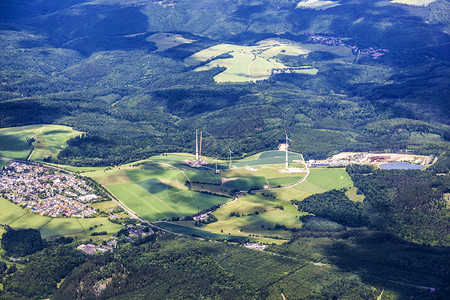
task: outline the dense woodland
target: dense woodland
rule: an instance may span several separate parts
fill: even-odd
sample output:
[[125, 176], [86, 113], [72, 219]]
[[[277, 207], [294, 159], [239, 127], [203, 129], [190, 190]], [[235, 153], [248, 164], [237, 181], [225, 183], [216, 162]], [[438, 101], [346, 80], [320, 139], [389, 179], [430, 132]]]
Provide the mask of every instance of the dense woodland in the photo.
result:
[[356, 187], [360, 189], [365, 195], [364, 206], [371, 228], [392, 232], [411, 241], [436, 245], [450, 245], [450, 211], [444, 195], [450, 192], [450, 180], [448, 176], [441, 176], [432, 171], [423, 171], [419, 172], [400, 170], [378, 170], [368, 174], [365, 167], [358, 173], [359, 166], [355, 165], [348, 167], [351, 176]]
[[[442, 289], [449, 280], [450, 271], [447, 262], [450, 257], [448, 249], [435, 249], [431, 251], [428, 247], [408, 243], [392, 235], [378, 232], [350, 231], [339, 233], [322, 233], [313, 239], [314, 232], [301, 231], [297, 233], [287, 245], [269, 247], [266, 253], [249, 250], [237, 245], [197, 240], [192, 238], [180, 238], [158, 232], [156, 239], [137, 245], [124, 245], [113, 252], [91, 256], [83, 254], [69, 246], [53, 245], [31, 256], [30, 260], [13, 273], [3, 275], [3, 298], [24, 297], [28, 299], [41, 299], [47, 297], [51, 299], [184, 299], [188, 298], [203, 299], [278, 299], [282, 292], [288, 299], [297, 299], [300, 291], [304, 299], [376, 299], [384, 287], [384, 293], [401, 297], [413, 296], [417, 299], [444, 299], [448, 290]], [[430, 286], [438, 289], [433, 294], [418, 286]]]
[[[204, 135], [204, 154], [225, 157], [230, 149], [236, 157], [278, 147], [277, 143], [286, 128], [295, 142], [291, 149], [303, 153], [306, 158], [322, 158], [339, 151], [407, 151], [436, 155], [449, 150], [449, 92], [447, 79], [450, 75], [449, 36], [442, 32], [449, 27], [447, 0], [440, 0], [425, 8], [396, 5], [378, 5], [376, 0], [341, 1], [342, 5], [326, 10], [295, 9], [296, 1], [200, 1], [182, 0], [173, 5], [151, 1], [129, 6], [124, 2], [120, 4], [89, 5], [79, 1], [64, 0], [57, 3], [35, 0], [21, 3], [10, 1], [1, 4], [1, 46], [0, 127], [45, 123], [65, 124], [87, 133], [82, 137], [71, 140], [68, 147], [58, 156], [58, 163], [81, 165], [114, 165], [144, 158], [158, 153], [182, 151], [192, 152], [194, 129], [202, 130]], [[320, 70], [316, 76], [297, 74], [275, 74], [267, 80], [251, 83], [214, 83], [213, 76], [224, 70], [219, 68], [198, 72], [183, 64], [183, 59], [202, 49], [221, 43], [248, 45], [269, 37], [279, 37], [306, 43], [310, 34], [347, 39], [346, 43], [363, 49], [371, 47], [387, 48], [389, 52], [378, 59], [362, 56], [356, 61], [343, 64], [335, 62], [336, 54], [316, 50], [307, 56], [281, 55], [277, 58], [288, 66], [310, 65]], [[196, 42], [181, 45], [162, 52], [155, 52], [155, 43], [145, 39], [155, 32], [176, 32]]]
[[32, 254], [43, 249], [43, 242], [39, 231], [35, 229], [25, 229], [15, 230], [6, 225], [6, 232], [2, 235], [1, 244], [1, 248], [6, 251], [6, 254], [13, 257], [16, 256], [20, 257]]
[[318, 217], [322, 217], [341, 224], [345, 226], [355, 227], [359, 227], [367, 225], [367, 218], [362, 207], [362, 203], [356, 203], [352, 201], [346, 196], [344, 191], [333, 190], [328, 192], [320, 194], [315, 194], [306, 198], [297, 204], [298, 210], [311, 213]]

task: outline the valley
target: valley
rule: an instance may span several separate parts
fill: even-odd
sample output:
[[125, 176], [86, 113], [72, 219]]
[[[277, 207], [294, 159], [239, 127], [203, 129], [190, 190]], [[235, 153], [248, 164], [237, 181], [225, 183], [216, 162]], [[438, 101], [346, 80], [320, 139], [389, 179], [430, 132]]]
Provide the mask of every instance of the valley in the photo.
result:
[[269, 299], [444, 300], [450, 293], [450, 105], [450, 0], [92, 0], [0, 1], [0, 299]]

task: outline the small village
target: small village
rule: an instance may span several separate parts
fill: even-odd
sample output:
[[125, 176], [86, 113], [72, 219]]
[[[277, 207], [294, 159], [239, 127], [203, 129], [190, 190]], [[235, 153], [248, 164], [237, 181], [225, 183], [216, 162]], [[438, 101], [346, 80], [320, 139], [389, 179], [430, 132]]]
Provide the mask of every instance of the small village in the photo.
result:
[[340, 46], [347, 47], [351, 49], [353, 54], [358, 55], [364, 55], [376, 59], [385, 54], [389, 53], [389, 49], [381, 48], [372, 47], [364, 49], [360, 49], [356, 46], [352, 46], [346, 43], [342, 39], [335, 37], [315, 35], [311, 35], [308, 37], [308, 41], [319, 44], [322, 44], [332, 46]]
[[52, 217], [75, 217], [82, 218], [91, 216], [96, 213], [95, 209], [86, 204], [100, 200], [93, 188], [86, 184], [86, 181], [76, 177], [76, 176], [53, 169], [33, 164], [18, 162], [12, 162], [8, 167], [0, 172], [0, 195], [8, 200], [21, 206], [29, 208], [33, 212], [42, 215], [46, 215]]

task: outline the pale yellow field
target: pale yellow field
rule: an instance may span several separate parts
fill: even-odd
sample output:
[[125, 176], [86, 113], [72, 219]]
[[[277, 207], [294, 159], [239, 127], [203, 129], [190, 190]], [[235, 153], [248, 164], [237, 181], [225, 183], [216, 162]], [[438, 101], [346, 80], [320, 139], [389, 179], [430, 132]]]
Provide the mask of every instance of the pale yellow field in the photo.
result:
[[296, 8], [307, 9], [325, 10], [326, 9], [340, 5], [338, 1], [320, 0], [303, 0], [297, 4]]
[[[260, 41], [254, 46], [246, 46], [227, 44], [216, 45], [198, 52], [185, 59], [184, 63], [189, 66], [195, 66], [207, 61], [211, 61], [206, 64], [197, 68], [196, 71], [203, 71], [218, 67], [224, 67], [227, 69], [214, 77], [216, 82], [247, 82], [268, 79], [273, 72], [298, 73], [313, 75], [317, 75], [318, 69], [309, 66], [295, 67], [297, 68], [288, 67], [279, 61], [278, 55], [305, 56], [314, 51], [323, 51], [332, 52], [340, 56], [339, 61], [353, 61], [354, 59], [350, 49], [346, 47], [329, 46], [317, 44], [304, 44], [278, 38], [273, 38]], [[224, 54], [228, 54], [232, 56], [231, 58], [215, 58]]]
[[162, 52], [166, 50], [177, 46], [183, 44], [195, 42], [195, 40], [187, 39], [183, 37], [183, 36], [179, 34], [163, 33], [156, 33], [146, 38], [147, 41], [150, 41], [155, 42], [157, 48], [156, 52]]
[[394, 0], [390, 2], [394, 3], [403, 4], [415, 6], [427, 6], [432, 3], [436, 1], [437, 0]]

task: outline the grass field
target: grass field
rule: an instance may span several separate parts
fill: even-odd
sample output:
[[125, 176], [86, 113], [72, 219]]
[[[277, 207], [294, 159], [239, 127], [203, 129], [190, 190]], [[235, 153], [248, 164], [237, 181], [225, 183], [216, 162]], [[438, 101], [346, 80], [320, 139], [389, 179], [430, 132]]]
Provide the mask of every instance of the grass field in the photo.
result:
[[[239, 196], [238, 200], [230, 202], [232, 199], [191, 191], [184, 183], [191, 179], [201, 183], [192, 183], [193, 189], [226, 195], [233, 189], [245, 190], [267, 186], [286, 186], [300, 181], [307, 173], [283, 173], [285, 157], [285, 151], [267, 151], [233, 163], [233, 168], [221, 170], [220, 175], [214, 174], [214, 170], [207, 167], [195, 169], [182, 162], [188, 158], [193, 159], [191, 154], [175, 154], [159, 155], [137, 163], [125, 165], [108, 170], [93, 171], [85, 174], [102, 183], [119, 199], [132, 210], [149, 221], [162, 220], [196, 214], [201, 210], [210, 208], [218, 204], [229, 203], [215, 210], [214, 214], [219, 220], [200, 229], [194, 226], [194, 221], [175, 222], [171, 229], [182, 233], [204, 235], [206, 231], [216, 235], [239, 236], [263, 242], [276, 243], [288, 240], [292, 232], [275, 228], [277, 224], [291, 228], [299, 228], [303, 226], [299, 218], [302, 214], [289, 200], [301, 200], [314, 193], [321, 193], [332, 189], [351, 188], [353, 184], [345, 169], [312, 169], [307, 179], [302, 183], [289, 188], [274, 189], [258, 192], [254, 195]], [[302, 155], [295, 153], [289, 153], [289, 161], [297, 167], [304, 167]], [[354, 201], [361, 201], [361, 196], [356, 194], [356, 190], [350, 189], [349, 194]], [[240, 217], [230, 216], [232, 212], [239, 213]]]
[[217, 234], [210, 232], [194, 228], [181, 225], [172, 223], [164, 222], [158, 222], [157, 225], [172, 231], [189, 235], [194, 235], [199, 236], [204, 238], [219, 239], [225, 239], [230, 240], [228, 239], [239, 240], [245, 240], [246, 238], [247, 237], [229, 235], [223, 234]]
[[[232, 235], [248, 236], [249, 233], [255, 240], [272, 242], [274, 236], [283, 239], [289, 239], [291, 232], [279, 230], [274, 230], [276, 224], [283, 225], [290, 228], [298, 228], [302, 227], [302, 222], [298, 219], [303, 213], [299, 212], [289, 200], [302, 200], [306, 197], [316, 193], [321, 193], [333, 189], [350, 188], [348, 192], [353, 201], [362, 201], [362, 195], [356, 195], [356, 188], [351, 188], [353, 184], [345, 169], [312, 169], [308, 178], [302, 183], [290, 188], [279, 189], [261, 192], [257, 192], [255, 196], [249, 195], [242, 197], [235, 201], [219, 208], [214, 213], [218, 221], [207, 225], [204, 229], [215, 233], [229, 233]], [[264, 197], [262, 193], [276, 196], [276, 198]], [[230, 216], [232, 212], [240, 214], [240, 217]], [[282, 180], [287, 179], [290, 177], [282, 177], [275, 180]], [[283, 209], [279, 209], [282, 205]]]
[[297, 5], [296, 8], [310, 9], [323, 10], [340, 5], [338, 1], [320, 0], [302, 0], [304, 1], [300, 1]]
[[[318, 44], [303, 44], [284, 39], [274, 38], [259, 41], [256, 46], [245, 46], [229, 44], [222, 44], [216, 45], [198, 52], [185, 59], [184, 63], [189, 66], [197, 66], [204, 62], [210, 61], [204, 65], [198, 67], [195, 71], [202, 71], [217, 67], [226, 67], [225, 71], [215, 76], [214, 79], [217, 82], [252, 82], [267, 79], [271, 76], [273, 70], [289, 70], [291, 72], [312, 75], [316, 75], [319, 70], [310, 66], [305, 66], [293, 68], [289, 68], [282, 63], [278, 58], [279, 55], [306, 56], [311, 52], [316, 50], [332, 52], [340, 56], [342, 60], [355, 60], [349, 48], [320, 45]], [[219, 56], [226, 54], [231, 55], [231, 58], [219, 58]]]
[[79, 173], [83, 173], [88, 172], [102, 170], [107, 168], [105, 167], [78, 167], [74, 166], [57, 164], [51, 163], [44, 163], [46, 164], [57, 167], [65, 169], [72, 172]]
[[56, 157], [58, 153], [66, 147], [66, 141], [71, 138], [75, 137], [82, 133], [69, 127], [58, 125], [31, 125], [29, 126], [25, 126], [4, 128], [0, 129], [0, 157], [25, 160], [29, 154], [31, 149], [26, 140], [27, 137], [34, 137], [35, 141], [33, 145], [35, 149], [31, 157], [32, 160], [41, 160], [45, 157], [49, 156]]
[[[268, 165], [283, 164], [284, 166], [285, 160], [285, 151], [267, 151], [259, 154], [246, 159], [232, 162], [232, 165], [236, 167], [240, 167], [260, 165]], [[294, 152], [289, 152], [288, 157], [289, 163], [293, 163], [296, 160], [303, 160], [302, 155]]]
[[104, 212], [108, 212], [115, 208], [115, 207], [119, 207], [118, 206], [114, 201], [110, 200], [108, 201], [104, 201], [91, 204], [92, 207], [100, 210]]
[[355, 202], [363, 202], [363, 201], [365, 197], [363, 194], [357, 194], [357, 190], [358, 190], [355, 186], [351, 186], [346, 192], [347, 197], [351, 200]]
[[187, 159], [192, 159], [192, 156], [187, 154], [169, 154], [156, 156], [143, 161], [114, 168], [111, 170], [103, 170], [86, 173], [86, 175], [91, 177], [107, 187], [113, 194], [132, 210], [144, 218], [150, 221], [169, 219], [173, 217], [180, 217], [192, 215], [204, 209], [229, 201], [227, 198], [191, 191], [185, 186], [185, 181], [190, 180], [201, 180], [213, 183], [220, 182], [220, 179], [214, 179], [214, 171], [197, 170], [181, 163]]
[[[222, 231], [234, 235], [248, 236], [249, 234], [262, 236], [278, 236], [285, 239], [289, 238], [292, 233], [280, 230], [274, 230], [276, 224], [284, 225], [291, 228], [300, 228], [302, 224], [299, 218], [302, 214], [290, 203], [280, 200], [258, 196], [247, 195], [216, 210], [214, 214], [219, 221], [206, 225], [205, 229], [218, 233]], [[231, 212], [239, 213], [240, 217], [230, 216]]]
[[[200, 211], [228, 201], [227, 198], [191, 191], [185, 185], [185, 181], [200, 182], [195, 190], [209, 191], [208, 186], [213, 184], [211, 192], [222, 189], [222, 194], [227, 195], [232, 189], [245, 190], [252, 188], [262, 188], [270, 182], [275, 185], [285, 185], [294, 183], [300, 180], [305, 174], [290, 174], [278, 172], [284, 167], [276, 163], [284, 163], [285, 157], [283, 151], [267, 151], [237, 164], [242, 164], [243, 167], [226, 170], [222, 170], [220, 175], [215, 175], [213, 169], [203, 168], [194, 168], [182, 163], [187, 159], [192, 159], [192, 155], [186, 154], [172, 154], [156, 156], [143, 161], [118, 167], [108, 170], [101, 170], [84, 173], [105, 186], [128, 207], [144, 218], [151, 221], [167, 219], [192, 215]], [[289, 161], [302, 160], [302, 155], [291, 152]], [[221, 185], [223, 178], [226, 182]], [[252, 165], [251, 169], [246, 165]]]
[[[101, 237], [104, 239], [110, 238], [114, 234], [119, 231], [122, 227], [109, 221], [106, 217], [98, 218], [88, 218], [84, 219], [72, 218], [52, 218], [31, 213], [14, 204], [3, 198], [0, 198], [0, 206], [3, 208], [0, 212], [0, 224], [9, 226], [15, 229], [23, 229], [32, 228], [40, 230], [41, 234], [43, 238], [48, 238], [60, 236], [70, 236], [77, 235], [77, 239], [86, 239], [90, 238], [90, 233], [98, 231], [107, 231], [109, 235]], [[88, 227], [94, 227], [91, 231]]]
[[394, 0], [390, 2], [394, 3], [403, 4], [415, 6], [427, 6], [432, 3], [436, 1], [437, 0]]
[[317, 193], [322, 193], [334, 189], [348, 188], [354, 185], [350, 177], [343, 168], [332, 168], [326, 169], [310, 169], [310, 174], [306, 180], [300, 184], [290, 188], [274, 190], [270, 191], [271, 194], [276, 195], [277, 198], [287, 201], [292, 200], [302, 200], [308, 196]]
[[156, 52], [161, 52], [166, 50], [177, 46], [182, 44], [191, 43], [195, 41], [196, 40], [187, 39], [183, 37], [183, 36], [179, 34], [165, 33], [156, 33], [146, 38], [147, 42], [148, 41], [154, 42], [157, 48]]

